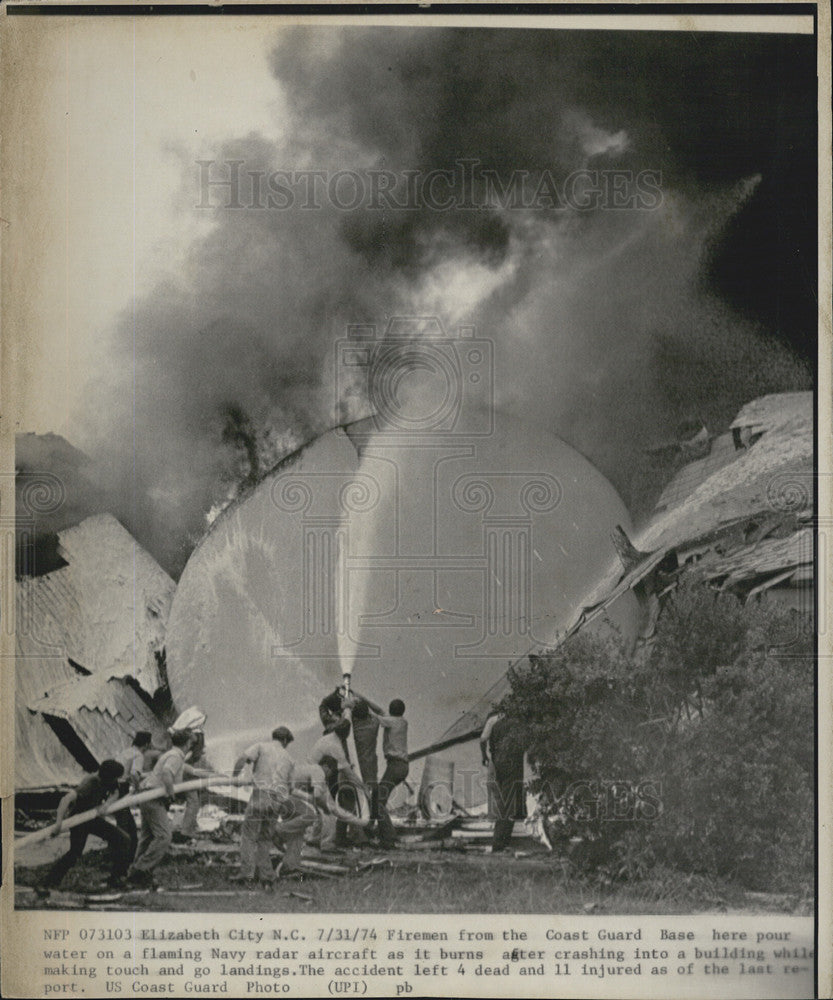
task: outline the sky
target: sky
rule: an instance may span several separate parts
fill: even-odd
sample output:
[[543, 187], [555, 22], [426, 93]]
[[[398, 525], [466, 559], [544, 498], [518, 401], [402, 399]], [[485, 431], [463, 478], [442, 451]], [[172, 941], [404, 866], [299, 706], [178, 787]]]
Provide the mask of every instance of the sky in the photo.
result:
[[[6, 46], [28, 67], [16, 77], [9, 114], [20, 138], [12, 161], [26, 164], [6, 198], [14, 307], [10, 320], [18, 390], [17, 431], [61, 434], [90, 457], [96, 496], [176, 575], [214, 512], [291, 448], [362, 406], [338, 366], [339, 344], [350, 324], [373, 324], [382, 332], [392, 315], [438, 315], [450, 330], [471, 325], [494, 346], [495, 405], [564, 437], [607, 475], [629, 504], [639, 492], [632, 473], [645, 449], [669, 441], [680, 422], [703, 421], [717, 431], [755, 394], [810, 386], [815, 352], [815, 53], [808, 35], [283, 26], [272, 19], [201, 19], [17, 19]], [[436, 205], [349, 207], [351, 177], [455, 170], [476, 162], [479, 209], [438, 210]], [[595, 178], [628, 171], [653, 183], [645, 205], [623, 209], [563, 207], [542, 198], [527, 207], [500, 207], [483, 179], [484, 170], [502, 187], [524, 172], [533, 191], [560, 191], [581, 170]], [[256, 207], [229, 208], [222, 188], [202, 187], [205, 177], [225, 177], [233, 160], [246, 176], [284, 171], [346, 172], [339, 203], [304, 210], [298, 189], [291, 207], [247, 197]]]

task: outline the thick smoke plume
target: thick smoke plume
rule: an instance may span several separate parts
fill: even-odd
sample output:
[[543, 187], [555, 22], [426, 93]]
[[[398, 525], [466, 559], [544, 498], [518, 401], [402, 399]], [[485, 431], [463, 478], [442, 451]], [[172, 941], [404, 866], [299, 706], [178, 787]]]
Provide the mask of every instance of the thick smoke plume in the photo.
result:
[[[449, 327], [466, 322], [495, 343], [495, 386], [500, 406], [552, 429], [591, 457], [637, 509], [658, 485], [634, 479], [645, 449], [668, 442], [681, 421], [700, 420], [719, 430], [743, 402], [760, 393], [805, 386], [810, 376], [789, 345], [802, 347], [799, 326], [810, 313], [807, 280], [793, 281], [778, 301], [778, 317], [769, 291], [783, 256], [807, 247], [793, 208], [813, 200], [808, 189], [778, 192], [785, 168], [770, 148], [773, 140], [794, 145], [793, 167], [812, 161], [808, 125], [796, 111], [808, 82], [795, 72], [777, 93], [764, 70], [775, 56], [796, 62], [802, 54], [794, 40], [729, 36], [655, 36], [576, 32], [309, 28], [281, 33], [270, 66], [292, 116], [279, 141], [259, 134], [240, 135], [212, 152], [218, 177], [230, 161], [242, 161], [245, 176], [282, 170], [412, 171], [453, 170], [459, 161], [478, 161], [477, 195], [485, 197], [484, 170], [504, 186], [524, 170], [534, 191], [546, 172], [557, 187], [579, 169], [649, 171], [661, 176], [659, 208], [579, 211], [544, 204], [445, 211], [363, 205], [347, 212], [325, 200], [320, 208], [202, 208], [213, 228], [194, 244], [185, 270], [133, 305], [108, 346], [106, 375], [90, 388], [91, 411], [81, 444], [94, 461], [112, 509], [172, 574], [177, 575], [212, 512], [297, 445], [334, 422], [335, 344], [350, 323], [384, 323], [395, 314], [438, 315]], [[781, 244], [754, 253], [743, 244], [743, 224], [758, 237], [768, 222]], [[199, 202], [197, 165], [183, 162], [183, 200]]]

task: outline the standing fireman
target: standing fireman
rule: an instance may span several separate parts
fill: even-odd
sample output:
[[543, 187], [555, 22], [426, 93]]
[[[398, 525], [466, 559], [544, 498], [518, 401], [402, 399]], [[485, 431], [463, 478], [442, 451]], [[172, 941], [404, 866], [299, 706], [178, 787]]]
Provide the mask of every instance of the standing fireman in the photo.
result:
[[153, 873], [166, 856], [172, 840], [172, 827], [167, 808], [174, 797], [174, 786], [182, 781], [183, 777], [206, 777], [210, 772], [195, 769], [185, 763], [185, 752], [191, 740], [187, 731], [173, 732], [171, 737], [172, 747], [160, 756], [151, 773], [144, 778], [141, 784], [141, 790], [164, 788], [166, 796], [142, 803], [140, 807], [142, 826], [136, 856], [129, 874], [130, 883], [144, 887], [153, 887]]
[[270, 856], [276, 819], [287, 811], [294, 761], [286, 749], [295, 737], [287, 727], [280, 726], [272, 731], [271, 741], [262, 741], [250, 746], [236, 762], [233, 773], [236, 777], [247, 763], [252, 767], [253, 788], [246, 810], [241, 830], [239, 874], [230, 878], [231, 882], [242, 882], [249, 888], [255, 888], [258, 878], [266, 888], [271, 887], [275, 877]]
[[396, 837], [392, 822], [386, 806], [394, 789], [406, 779], [409, 771], [407, 740], [408, 724], [404, 717], [405, 703], [398, 698], [390, 702], [388, 716], [370, 711], [384, 730], [383, 741], [383, 751], [386, 761], [386, 769], [379, 783], [378, 796], [378, 825], [380, 846], [386, 849], [393, 849], [396, 845]]
[[378, 734], [380, 726], [378, 718], [371, 714], [369, 703], [363, 699], [357, 699], [352, 707], [352, 719], [353, 733], [356, 755], [362, 779], [370, 799], [370, 827], [378, 820], [378, 759], [377, 754]]
[[[124, 767], [124, 774], [120, 786], [120, 793], [123, 795], [136, 793], [144, 776], [145, 768], [145, 756], [151, 745], [152, 737], [149, 731], [138, 731], [135, 735], [131, 746], [120, 753], [116, 759]], [[138, 845], [138, 832], [135, 820], [130, 808], [124, 808], [115, 814], [116, 825], [129, 837], [130, 842], [129, 861], [132, 862]]]
[[524, 818], [526, 814], [524, 780], [524, 750], [517, 742], [510, 723], [502, 713], [495, 713], [488, 719], [481, 734], [480, 741], [483, 765], [487, 767], [491, 763], [491, 771], [489, 781], [494, 801], [495, 821], [492, 845], [492, 853], [502, 852], [508, 847], [512, 834], [515, 820]]
[[[197, 706], [193, 706], [180, 714], [168, 731], [170, 735], [179, 730], [187, 731], [191, 738], [185, 753], [185, 761], [187, 765], [196, 768], [208, 767], [204, 757], [205, 747], [205, 730], [206, 714]], [[201, 804], [201, 793], [195, 789], [184, 795], [185, 807], [179, 829], [173, 832], [173, 843], [189, 843], [199, 834], [198, 817]]]

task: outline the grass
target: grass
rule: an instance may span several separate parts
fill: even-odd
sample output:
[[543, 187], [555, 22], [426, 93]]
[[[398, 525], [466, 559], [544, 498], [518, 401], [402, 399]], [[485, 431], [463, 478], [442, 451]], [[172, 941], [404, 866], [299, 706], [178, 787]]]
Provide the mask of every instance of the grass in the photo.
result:
[[[215, 862], [169, 858], [158, 872], [158, 881], [165, 889], [146, 895], [126, 897], [112, 908], [141, 911], [232, 912], [432, 913], [657, 914], [719, 912], [813, 912], [801, 896], [750, 897], [739, 887], [663, 870], [642, 881], [611, 886], [573, 872], [567, 864], [546, 853], [523, 858], [440, 852], [421, 852], [419, 857], [401, 851], [390, 854], [391, 865], [331, 878], [306, 877], [281, 881], [274, 893], [235, 891], [227, 878], [235, 869]], [[89, 852], [64, 880], [60, 891], [71, 893], [91, 892], [107, 875], [105, 852]], [[16, 869], [17, 886], [34, 885], [45, 873], [46, 867]], [[19, 894], [17, 906], [28, 908], [36, 906], [32, 894]], [[178, 887], [199, 887], [200, 896], [172, 894]], [[61, 909], [61, 897], [55, 897], [46, 905]]]

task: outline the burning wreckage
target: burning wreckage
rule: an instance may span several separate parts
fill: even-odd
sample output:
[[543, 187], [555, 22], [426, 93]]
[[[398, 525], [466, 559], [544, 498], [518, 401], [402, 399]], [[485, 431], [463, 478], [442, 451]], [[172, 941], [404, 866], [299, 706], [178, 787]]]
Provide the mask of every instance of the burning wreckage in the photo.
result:
[[[166, 727], [185, 704], [173, 704], [183, 685], [166, 664], [169, 619], [177, 585], [113, 516], [99, 513], [57, 532], [60, 565], [38, 576], [19, 571], [16, 595], [16, 803], [21, 821], [53, 804], [59, 791], [75, 785], [104, 759], [124, 750], [137, 730], [147, 730], [161, 746]], [[688, 460], [663, 490], [652, 518], [632, 541], [620, 524], [609, 526], [607, 560], [560, 634], [564, 638], [603, 619], [626, 594], [637, 606], [635, 640], [648, 642], [662, 611], [663, 598], [687, 577], [752, 600], [764, 592], [811, 617], [815, 612], [814, 449], [812, 392], [767, 395], [744, 406], [726, 433], [712, 437], [703, 429], [680, 449]], [[423, 814], [437, 826], [464, 797], [453, 779], [454, 764], [432, 756], [455, 746], [463, 754], [480, 735], [490, 710], [509, 688], [504, 674], [442, 733], [410, 755], [413, 761], [428, 757], [424, 775], [447, 775], [446, 809], [422, 797]], [[488, 835], [482, 822], [471, 819], [454, 835], [472, 840]], [[464, 807], [476, 815], [484, 809], [485, 789], [479, 797], [467, 787]], [[233, 685], [247, 684], [245, 659], [235, 662]], [[215, 790], [226, 806], [241, 794], [232, 787]], [[264, 568], [247, 560], [242, 571], [257, 576]], [[296, 658], [277, 668], [298, 671]], [[250, 617], [257, 624], [263, 610], [253, 606]], [[412, 804], [399, 811], [415, 816]]]
[[17, 793], [25, 799], [35, 793], [76, 785], [99, 761], [120, 753], [140, 729], [159, 737], [163, 734], [159, 697], [164, 685], [164, 630], [176, 584], [113, 516], [98, 514], [58, 533], [58, 553], [65, 565], [43, 575], [19, 577], [16, 590], [16, 734], [15, 777]]
[[[637, 641], [649, 641], [661, 612], [663, 598], [687, 578], [702, 581], [715, 589], [733, 592], [748, 601], [764, 592], [810, 618], [815, 614], [815, 498], [813, 396], [810, 391], [769, 395], [752, 401], [739, 412], [727, 433], [712, 438], [705, 433], [698, 445], [699, 456], [681, 468], [660, 495], [652, 518], [632, 543], [619, 526], [610, 536], [616, 555], [563, 634], [563, 640], [600, 619], [623, 594], [632, 591], [639, 599], [642, 616]], [[490, 710], [510, 689], [504, 676], [424, 753], [431, 753], [477, 737]], [[679, 446], [682, 454], [690, 453], [687, 443]]]

